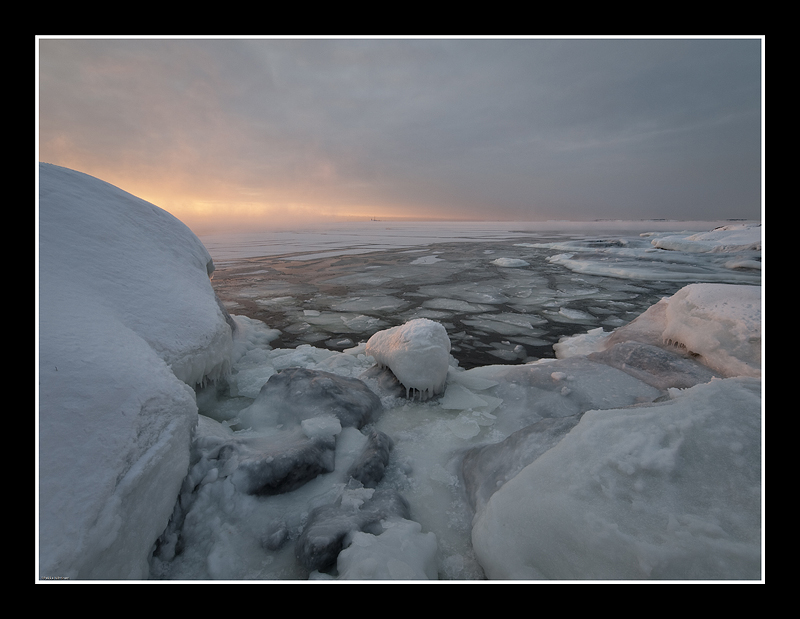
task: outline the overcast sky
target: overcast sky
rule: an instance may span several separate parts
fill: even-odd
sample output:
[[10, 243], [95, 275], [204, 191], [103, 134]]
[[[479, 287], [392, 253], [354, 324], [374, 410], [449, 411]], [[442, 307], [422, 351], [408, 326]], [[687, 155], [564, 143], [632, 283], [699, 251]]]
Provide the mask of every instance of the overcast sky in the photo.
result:
[[250, 228], [339, 216], [512, 220], [669, 218], [674, 219], [760, 218], [762, 193], [762, 39], [512, 39], [335, 39], [331, 40], [239, 39], [40, 39], [38, 62], [39, 159], [91, 174], [163, 207], [198, 231], [242, 222]]

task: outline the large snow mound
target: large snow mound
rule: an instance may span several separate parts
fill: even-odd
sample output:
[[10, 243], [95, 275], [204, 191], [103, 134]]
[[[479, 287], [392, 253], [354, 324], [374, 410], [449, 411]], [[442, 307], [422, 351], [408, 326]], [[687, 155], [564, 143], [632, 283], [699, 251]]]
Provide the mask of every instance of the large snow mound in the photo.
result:
[[476, 519], [472, 534], [474, 548], [489, 579], [757, 579], [761, 578], [761, 380], [752, 378], [716, 379], [683, 391], [671, 390], [673, 398], [660, 404], [623, 409], [590, 411], [556, 446], [544, 453], [494, 493]]
[[152, 545], [165, 528], [189, 464], [190, 436], [198, 418], [194, 384], [224, 374], [230, 365], [232, 321], [219, 304], [208, 279], [214, 265], [204, 246], [186, 226], [164, 211], [109, 184], [79, 172], [47, 164], [39, 164], [39, 569], [41, 578], [59, 577], [113, 579], [146, 577]]
[[375, 333], [368, 341], [365, 350], [366, 354], [372, 356], [378, 365], [389, 368], [395, 376], [405, 387], [409, 393], [418, 392], [422, 400], [443, 392], [449, 368], [451, 344], [445, 328], [440, 323], [422, 318], [412, 320], [401, 325]]

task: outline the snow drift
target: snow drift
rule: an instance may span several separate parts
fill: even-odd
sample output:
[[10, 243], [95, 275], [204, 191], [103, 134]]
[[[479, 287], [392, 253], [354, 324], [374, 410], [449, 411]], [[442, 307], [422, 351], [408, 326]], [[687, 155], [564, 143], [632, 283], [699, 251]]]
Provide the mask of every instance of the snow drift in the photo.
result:
[[39, 165], [39, 520], [40, 577], [119, 579], [146, 577], [152, 545], [165, 528], [189, 463], [190, 434], [198, 419], [194, 384], [224, 375], [230, 365], [232, 321], [217, 300], [208, 278], [214, 265], [204, 246], [186, 226], [164, 211], [109, 184], [78, 172], [43, 163]]

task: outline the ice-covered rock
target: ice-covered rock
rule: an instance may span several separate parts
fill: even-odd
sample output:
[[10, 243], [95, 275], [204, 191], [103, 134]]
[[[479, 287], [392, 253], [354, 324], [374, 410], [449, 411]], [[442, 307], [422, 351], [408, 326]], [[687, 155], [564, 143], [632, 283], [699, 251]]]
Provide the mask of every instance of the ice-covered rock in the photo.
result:
[[752, 378], [718, 379], [683, 391], [671, 390], [672, 400], [650, 406], [587, 412], [574, 429], [495, 492], [478, 516], [472, 533], [474, 548], [489, 579], [757, 579], [761, 578], [761, 380]]
[[334, 503], [315, 509], [310, 515], [296, 546], [296, 555], [299, 562], [309, 571], [327, 570], [334, 566], [339, 554], [345, 546], [347, 536], [354, 532], [369, 531], [376, 533], [380, 532], [381, 521], [391, 518], [411, 519], [407, 501], [397, 491], [389, 490], [355, 489]]
[[416, 393], [424, 400], [442, 392], [446, 382], [450, 359], [450, 340], [445, 329], [440, 323], [424, 318], [412, 320], [402, 325], [378, 332], [368, 340], [365, 351], [367, 355], [371, 355], [380, 366], [388, 367], [407, 390], [407, 394]]
[[234, 461], [235, 470], [230, 478], [238, 491], [249, 495], [266, 496], [291, 492], [321, 474], [333, 471], [335, 467], [335, 437], [330, 435], [319, 434], [309, 437], [305, 431], [295, 429], [264, 437], [259, 437], [231, 441], [220, 449], [218, 460], [220, 469], [232, 468], [230, 460]]
[[761, 286], [710, 284], [693, 284], [683, 288], [672, 296], [666, 310], [666, 325], [662, 335], [664, 341], [678, 346], [701, 358], [704, 364], [726, 376], [761, 376]]
[[368, 436], [368, 441], [364, 450], [348, 472], [352, 478], [358, 481], [368, 488], [375, 488], [383, 478], [389, 461], [390, 453], [395, 443], [387, 434], [373, 429]]
[[610, 334], [596, 349], [607, 349], [621, 342], [635, 341], [662, 347], [672, 347], [688, 355], [722, 376], [760, 376], [762, 339], [761, 312], [761, 286], [703, 283], [687, 285], [670, 297], [661, 300], [631, 322]]
[[224, 375], [230, 366], [232, 321], [219, 303], [208, 279], [214, 265], [204, 246], [184, 224], [159, 208], [98, 179], [65, 168], [39, 164], [39, 452], [39, 576], [108, 579], [147, 577], [151, 546], [165, 528], [189, 464], [190, 433], [198, 420], [194, 384]]
[[359, 379], [341, 376], [328, 372], [303, 368], [288, 368], [271, 376], [258, 395], [252, 405], [239, 414], [240, 422], [246, 427], [261, 428], [298, 425], [304, 420], [325, 415], [331, 415], [337, 418], [342, 425], [360, 428], [377, 416], [382, 409], [380, 398]]
[[637, 342], [628, 341], [620, 343], [606, 350], [589, 354], [588, 358], [617, 368], [652, 386], [662, 390], [673, 388], [685, 388], [710, 381], [715, 375], [712, 370], [688, 357], [678, 354], [672, 350]]

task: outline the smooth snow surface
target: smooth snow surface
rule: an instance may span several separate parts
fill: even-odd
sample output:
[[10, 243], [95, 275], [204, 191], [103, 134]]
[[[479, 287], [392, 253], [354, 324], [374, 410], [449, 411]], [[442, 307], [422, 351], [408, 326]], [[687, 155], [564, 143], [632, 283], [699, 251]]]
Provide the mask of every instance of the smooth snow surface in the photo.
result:
[[62, 168], [44, 165], [40, 169], [39, 577], [199, 580], [657, 580], [757, 580], [762, 578], [762, 350], [761, 227], [752, 223], [686, 226], [669, 222], [404, 224], [369, 222], [321, 230], [207, 237], [206, 242], [219, 268], [211, 288], [209, 251], [182, 224], [159, 209], [102, 182]]
[[41, 577], [97, 578], [146, 578], [152, 546], [166, 526], [188, 466], [190, 435], [198, 417], [193, 386], [204, 379], [219, 379], [230, 368], [231, 328], [208, 280], [213, 264], [203, 245], [184, 224], [160, 209], [97, 179], [58, 166], [39, 165], [39, 572]]

